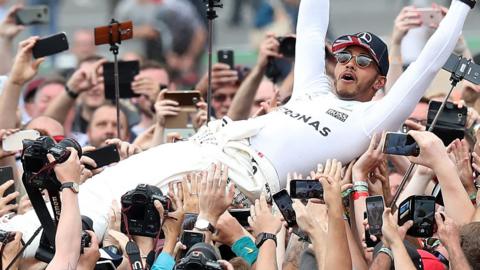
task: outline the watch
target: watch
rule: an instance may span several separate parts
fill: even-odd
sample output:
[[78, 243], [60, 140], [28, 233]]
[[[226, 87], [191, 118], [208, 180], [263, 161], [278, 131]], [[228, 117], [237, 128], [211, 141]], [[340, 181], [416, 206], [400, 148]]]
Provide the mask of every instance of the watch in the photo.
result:
[[79, 193], [79, 185], [77, 183], [73, 182], [66, 182], [61, 185], [60, 190], [61, 191], [66, 188], [72, 189], [71, 190], [75, 193]]
[[260, 248], [266, 240], [270, 240], [270, 239], [274, 241], [276, 246], [277, 244], [277, 239], [275, 234], [267, 233], [263, 232], [265, 233], [262, 233], [258, 234], [257, 238], [255, 243], [258, 249], [260, 249]]
[[65, 86], [66, 93], [67, 93], [70, 98], [75, 99], [79, 96], [79, 94], [73, 91], [67, 86]]
[[199, 230], [202, 231], [210, 231], [212, 234], [215, 233], [215, 227], [207, 220], [198, 218], [196, 222], [194, 227]]

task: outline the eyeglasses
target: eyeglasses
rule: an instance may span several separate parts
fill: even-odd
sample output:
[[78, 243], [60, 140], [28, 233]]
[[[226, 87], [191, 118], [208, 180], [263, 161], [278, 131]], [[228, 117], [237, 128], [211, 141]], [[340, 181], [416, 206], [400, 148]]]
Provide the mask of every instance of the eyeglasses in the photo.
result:
[[343, 51], [335, 54], [335, 57], [338, 63], [344, 64], [348, 63], [353, 57], [355, 57], [355, 61], [357, 65], [361, 68], [365, 68], [369, 66], [374, 60], [370, 57], [366, 55], [362, 55], [362, 54], [354, 56], [348, 51]]
[[228, 99], [227, 98], [233, 99], [235, 97], [235, 93], [233, 94], [228, 95], [224, 94], [217, 94], [212, 96], [212, 99], [217, 102], [224, 102]]

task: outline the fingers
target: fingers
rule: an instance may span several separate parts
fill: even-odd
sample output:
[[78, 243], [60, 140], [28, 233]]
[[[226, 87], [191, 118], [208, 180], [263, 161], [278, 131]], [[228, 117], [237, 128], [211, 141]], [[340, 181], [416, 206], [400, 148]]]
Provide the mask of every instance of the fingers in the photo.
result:
[[154, 205], [158, 212], [161, 220], [164, 215], [165, 211], [160, 201], [156, 200], [154, 201]]
[[10, 181], [6, 181], [4, 184], [0, 185], [0, 197], [3, 197], [5, 191], [10, 187], [14, 185], [15, 181], [13, 180], [8, 180]]

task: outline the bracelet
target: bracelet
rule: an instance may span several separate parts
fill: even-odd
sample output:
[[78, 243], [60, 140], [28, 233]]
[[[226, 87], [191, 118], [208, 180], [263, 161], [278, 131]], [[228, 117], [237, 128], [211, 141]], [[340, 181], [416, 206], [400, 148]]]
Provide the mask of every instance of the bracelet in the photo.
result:
[[379, 250], [379, 253], [384, 253], [388, 255], [392, 261], [394, 260], [392, 251], [389, 248], [383, 247]]
[[353, 200], [357, 200], [361, 198], [362, 197], [368, 197], [369, 195], [369, 193], [367, 192], [361, 191], [359, 192], [354, 192], [353, 195]]
[[368, 192], [368, 187], [361, 185], [354, 185], [353, 187], [353, 191], [358, 192]]
[[356, 186], [363, 186], [368, 188], [368, 182], [364, 181], [353, 181], [354, 188]]
[[354, 191], [353, 188], [348, 188], [348, 189], [342, 192], [341, 194], [342, 198], [345, 198], [351, 195], [352, 192]]
[[72, 91], [69, 87], [65, 85], [65, 88], [66, 92], [70, 98], [74, 99], [78, 98], [79, 94], [75, 92]]

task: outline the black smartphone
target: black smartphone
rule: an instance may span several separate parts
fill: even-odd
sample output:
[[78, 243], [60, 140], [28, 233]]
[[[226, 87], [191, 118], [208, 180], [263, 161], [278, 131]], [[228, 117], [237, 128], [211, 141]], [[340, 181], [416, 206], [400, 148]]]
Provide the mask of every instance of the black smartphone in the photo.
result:
[[[7, 167], [0, 167], [0, 185], [2, 185], [6, 183], [6, 182], [10, 180], [14, 180], [13, 168], [9, 166]], [[4, 192], [3, 197], [5, 197], [15, 192], [15, 185], [12, 185]], [[16, 199], [14, 199], [7, 204], [16, 204]]]
[[241, 225], [245, 227], [249, 226], [248, 219], [249, 216], [250, 218], [250, 210], [248, 209], [228, 209], [229, 212], [240, 224]]
[[164, 96], [165, 99], [176, 101], [179, 105], [177, 105], [181, 107], [190, 106], [196, 106], [197, 103], [201, 101], [201, 95], [199, 91], [181, 90], [183, 91], [167, 91]]
[[290, 185], [290, 193], [291, 198], [302, 199], [307, 199], [314, 198], [323, 199], [323, 187], [319, 181], [317, 180], [291, 180]]
[[181, 243], [186, 246], [186, 248], [185, 252], [187, 252], [190, 248], [194, 246], [195, 244], [200, 243], [205, 241], [205, 236], [202, 232], [198, 232], [190, 230], [184, 230], [182, 235], [181, 238]]
[[293, 227], [297, 225], [296, 220], [296, 215], [292, 205], [294, 203], [293, 202], [287, 191], [284, 189], [276, 193], [272, 196], [274, 201], [278, 207], [289, 227]]
[[444, 64], [443, 69], [451, 73], [455, 73], [458, 76], [464, 76], [465, 79], [475, 84], [480, 84], [480, 65], [477, 63], [472, 62], [472, 61], [461, 56], [458, 56], [452, 53], [445, 65]]
[[229, 66], [232, 71], [235, 67], [234, 62], [234, 51], [232, 50], [219, 50], [217, 53], [218, 61], [219, 63], [223, 63], [229, 65]]
[[[467, 119], [467, 115], [468, 111], [467, 107], [465, 106], [460, 109], [453, 103], [447, 102], [442, 112], [439, 117], [436, 125], [432, 132], [440, 138], [443, 142], [445, 146], [447, 146], [456, 139], [463, 139], [465, 134], [465, 128]], [[437, 101], [430, 101], [429, 106], [427, 118], [427, 129], [429, 129], [442, 103]]]
[[17, 26], [18, 25], [31, 25], [44, 24], [48, 23], [50, 18], [48, 6], [44, 5], [39, 5], [37, 6], [29, 6], [19, 9], [15, 14], [15, 18]]
[[435, 197], [431, 196], [425, 196], [413, 195], [408, 198], [401, 203], [399, 207], [398, 216], [398, 225], [402, 226], [406, 222], [409, 220], [413, 220], [414, 223], [412, 227], [408, 230], [407, 234], [411, 236], [424, 238], [432, 236], [434, 232], [435, 220], [434, 221], [435, 207]]
[[[119, 82], [120, 98], [126, 98], [139, 97], [140, 95], [133, 92], [131, 85], [134, 80], [135, 76], [139, 74], [140, 70], [140, 66], [139, 61], [120, 61], [118, 64]], [[110, 100], [115, 100], [115, 91], [114, 68], [114, 63], [109, 62], [103, 64], [103, 72], [105, 93], [105, 97]]]
[[415, 141], [410, 135], [402, 133], [398, 133], [388, 132], [386, 135], [385, 143], [383, 147], [383, 153], [388, 154], [394, 155], [411, 156], [418, 156], [420, 152], [420, 149], [418, 145]]
[[62, 33], [58, 33], [38, 40], [35, 44], [32, 50], [33, 56], [35, 59], [48, 56], [56, 54], [65, 51], [69, 49], [69, 45], [68, 40], [66, 35], [63, 31]]
[[121, 161], [120, 160], [120, 156], [117, 148], [116, 145], [108, 145], [97, 149], [93, 151], [84, 153], [84, 156], [90, 157], [92, 159], [96, 162], [97, 166], [96, 168], [92, 168], [91, 166], [87, 165], [85, 167], [90, 170], [103, 167], [113, 163]]
[[366, 198], [367, 219], [368, 217], [369, 231], [370, 235], [374, 235], [377, 236], [382, 234], [383, 217], [384, 207], [384, 200], [383, 196], [370, 196]]
[[[378, 240], [374, 241], [370, 238], [371, 234], [370, 234], [369, 230], [365, 229], [364, 231], [365, 235], [365, 242], [367, 247], [374, 247], [381, 241], [380, 237], [375, 238]], [[367, 212], [364, 212], [364, 219], [367, 219]]]

